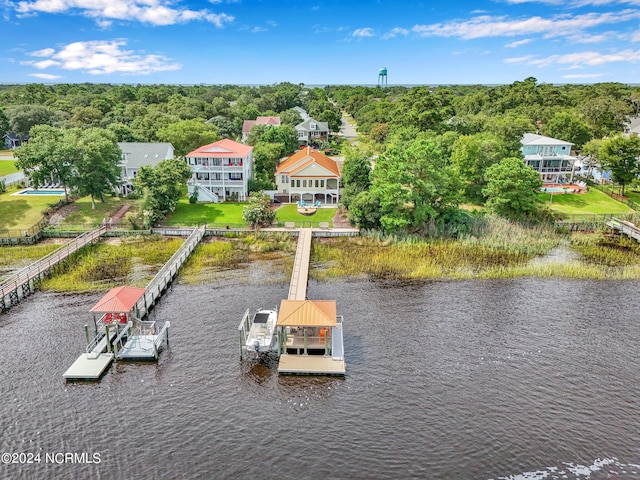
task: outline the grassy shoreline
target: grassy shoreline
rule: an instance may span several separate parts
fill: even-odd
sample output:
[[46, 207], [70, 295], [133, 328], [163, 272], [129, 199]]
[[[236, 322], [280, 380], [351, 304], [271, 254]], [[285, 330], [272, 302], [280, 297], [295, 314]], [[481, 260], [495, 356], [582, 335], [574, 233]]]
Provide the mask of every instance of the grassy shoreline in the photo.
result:
[[[613, 237], [604, 232], [592, 234], [560, 234], [549, 228], [525, 228], [497, 220], [486, 225], [480, 235], [454, 240], [393, 239], [376, 236], [321, 238], [313, 239], [310, 277], [319, 281], [353, 278], [373, 280], [434, 280], [500, 279], [526, 277], [567, 279], [640, 280], [640, 244], [623, 237]], [[153, 235], [101, 242], [83, 250], [43, 282], [43, 289], [58, 292], [103, 291], [117, 285], [144, 286], [183, 242], [183, 238], [169, 238]], [[180, 271], [179, 281], [186, 284], [200, 284], [234, 275], [238, 278], [253, 276], [248, 272], [257, 265], [271, 273], [262, 277], [264, 282], [287, 282], [292, 269], [296, 243], [287, 233], [257, 233], [208, 238], [197, 247]], [[1, 249], [0, 262], [6, 268], [22, 266], [25, 258], [34, 258], [55, 247], [37, 245], [32, 247], [8, 247]], [[16, 259], [12, 266], [8, 259]]]

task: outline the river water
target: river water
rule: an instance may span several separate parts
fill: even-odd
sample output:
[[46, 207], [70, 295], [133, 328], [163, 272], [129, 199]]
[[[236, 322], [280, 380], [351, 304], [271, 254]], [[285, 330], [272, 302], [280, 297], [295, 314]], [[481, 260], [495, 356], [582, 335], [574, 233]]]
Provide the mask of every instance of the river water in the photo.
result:
[[[0, 465], [1, 479], [422, 479], [571, 479], [640, 478], [640, 324], [638, 320], [640, 282], [610, 282], [522, 279], [499, 281], [436, 281], [408, 283], [349, 281], [309, 284], [309, 299], [337, 299], [338, 313], [344, 315], [346, 377], [278, 377], [274, 365], [239, 361], [237, 327], [245, 308], [274, 307], [287, 295], [288, 284], [261, 285], [243, 278], [197, 286], [176, 284], [151, 315], [159, 321], [171, 320], [170, 345], [157, 364], [118, 363], [97, 383], [66, 384], [61, 376], [83, 349], [83, 326], [90, 318], [88, 311], [101, 295], [58, 295], [39, 292], [0, 318], [0, 452], [31, 454], [35, 463]], [[75, 453], [70, 459], [58, 454]]]

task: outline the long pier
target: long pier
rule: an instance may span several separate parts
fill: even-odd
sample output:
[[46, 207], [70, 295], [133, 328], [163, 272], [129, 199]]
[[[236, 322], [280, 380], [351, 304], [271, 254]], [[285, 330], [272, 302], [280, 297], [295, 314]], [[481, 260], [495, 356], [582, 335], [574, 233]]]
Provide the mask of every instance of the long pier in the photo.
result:
[[296, 252], [294, 261], [294, 265], [291, 278], [288, 296], [288, 300], [305, 300], [308, 281], [309, 265], [311, 248], [312, 232], [312, 228], [304, 228], [299, 230]]
[[171, 283], [173, 279], [182, 265], [202, 239], [206, 231], [206, 226], [201, 226], [193, 229], [186, 240], [158, 272], [145, 288], [145, 293], [135, 306], [136, 315], [140, 319], [144, 318], [149, 312], [162, 294]]
[[83, 247], [94, 242], [102, 236], [108, 229], [104, 226], [100, 226], [84, 233], [54, 251], [15, 273], [1, 283], [0, 284], [0, 312], [4, 313], [29, 295], [35, 290], [37, 283], [41, 280], [43, 276], [47, 275], [53, 267]]

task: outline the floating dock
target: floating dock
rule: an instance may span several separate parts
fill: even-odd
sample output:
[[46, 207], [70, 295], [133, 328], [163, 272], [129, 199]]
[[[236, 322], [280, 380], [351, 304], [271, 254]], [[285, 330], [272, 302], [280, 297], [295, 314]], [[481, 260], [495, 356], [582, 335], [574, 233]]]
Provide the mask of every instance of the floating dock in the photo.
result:
[[100, 332], [87, 347], [85, 353], [82, 353], [78, 358], [67, 370], [62, 376], [68, 380], [99, 380], [114, 359], [114, 355], [111, 350], [111, 343], [118, 334], [116, 328], [103, 327]]

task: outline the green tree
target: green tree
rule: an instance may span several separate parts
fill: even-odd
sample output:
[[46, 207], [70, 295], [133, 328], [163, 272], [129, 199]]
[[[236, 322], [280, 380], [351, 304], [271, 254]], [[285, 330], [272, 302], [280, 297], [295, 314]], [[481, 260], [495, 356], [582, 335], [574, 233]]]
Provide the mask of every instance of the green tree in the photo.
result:
[[538, 194], [543, 183], [538, 173], [524, 163], [521, 158], [513, 157], [508, 157], [489, 167], [485, 174], [486, 186], [483, 190], [483, 195], [487, 198], [486, 205], [490, 210], [501, 216], [512, 219], [518, 219], [523, 216], [535, 214], [539, 207]]
[[210, 123], [206, 123], [197, 119], [192, 119], [188, 120], [183, 120], [169, 125], [159, 130], [157, 135], [161, 141], [173, 143], [176, 157], [182, 157], [193, 150], [205, 145], [215, 142], [219, 139], [217, 127]]
[[371, 168], [371, 160], [367, 152], [362, 151], [352, 147], [344, 149], [345, 158], [342, 169], [342, 176], [343, 190], [341, 198], [342, 203], [348, 210], [352, 202], [361, 192], [368, 190], [371, 184], [370, 178]]
[[602, 143], [602, 139], [593, 139], [585, 143], [581, 151], [581, 156], [583, 161], [587, 166], [587, 171], [585, 175], [587, 178], [591, 177], [594, 168], [598, 166], [600, 156], [599, 153]]
[[349, 222], [362, 229], [369, 230], [375, 230], [381, 228], [381, 218], [383, 214], [382, 207], [380, 199], [375, 192], [366, 191], [362, 191], [350, 202], [349, 211]]
[[579, 119], [577, 112], [571, 113], [567, 111], [562, 111], [555, 114], [543, 128], [543, 134], [553, 138], [559, 139], [573, 143], [577, 151], [580, 150], [584, 144], [590, 140], [591, 136], [588, 124]]
[[635, 136], [625, 137], [620, 135], [611, 138], [603, 139], [599, 151], [599, 155], [603, 168], [611, 170], [612, 180], [621, 185], [621, 195], [624, 196], [625, 186], [635, 180], [640, 172], [639, 158], [640, 156], [640, 137]]
[[80, 196], [91, 196], [92, 209], [95, 209], [95, 198], [104, 202], [104, 195], [112, 192], [119, 182], [121, 170], [120, 165], [122, 153], [118, 145], [114, 134], [104, 129], [93, 128], [88, 130], [72, 130], [67, 137], [73, 137], [78, 147], [80, 154], [73, 164], [73, 175], [70, 179], [72, 190]]
[[260, 142], [255, 145], [253, 152], [254, 160], [254, 170], [256, 175], [263, 174], [267, 175], [268, 177], [272, 179], [280, 160], [283, 148], [282, 143], [272, 143]]
[[[64, 188], [69, 186], [73, 175], [73, 165], [82, 156], [74, 137], [62, 129], [45, 125], [39, 125], [32, 128], [30, 132], [30, 141], [15, 150], [15, 155], [18, 159], [18, 168], [22, 169], [33, 185], [37, 187], [53, 181], [60, 182]], [[68, 197], [65, 189], [65, 197], [68, 202]]]
[[487, 168], [496, 163], [505, 157], [505, 147], [501, 139], [490, 133], [482, 133], [474, 135], [459, 137], [454, 143], [451, 158], [451, 162], [464, 184], [465, 195], [471, 202], [482, 202], [483, 198], [482, 191], [486, 184], [485, 179], [485, 175]]
[[433, 142], [428, 140], [415, 140], [403, 151], [395, 147], [390, 149], [376, 160], [376, 165], [372, 172], [372, 183], [369, 194], [380, 199], [381, 213], [380, 222], [385, 232], [392, 233], [404, 231], [417, 233], [425, 230], [429, 221], [437, 221], [441, 213], [458, 207], [460, 200], [460, 181]]
[[162, 161], [154, 167], [142, 166], [133, 182], [134, 187], [139, 193], [141, 199], [140, 210], [143, 214], [143, 224], [148, 228], [174, 210], [183, 193], [185, 183], [191, 176], [191, 171], [189, 167], [184, 161], [172, 159]]
[[9, 130], [23, 139], [27, 138], [32, 127], [39, 125], [53, 125], [57, 119], [56, 113], [50, 108], [40, 105], [20, 105], [6, 108], [5, 113], [9, 122]]
[[244, 206], [242, 213], [243, 220], [253, 228], [263, 225], [270, 225], [275, 218], [275, 211], [271, 209], [271, 202], [269, 196], [265, 194], [261, 191], [250, 193], [247, 205]]

